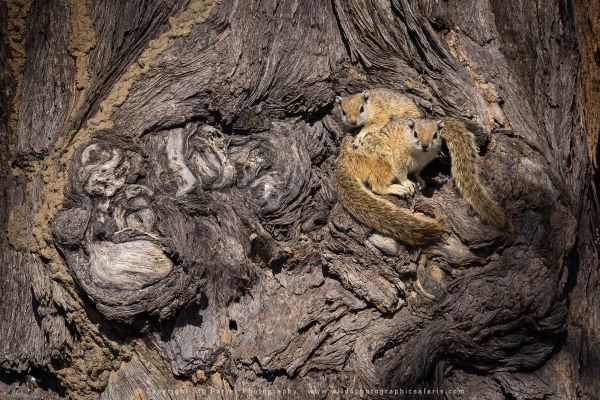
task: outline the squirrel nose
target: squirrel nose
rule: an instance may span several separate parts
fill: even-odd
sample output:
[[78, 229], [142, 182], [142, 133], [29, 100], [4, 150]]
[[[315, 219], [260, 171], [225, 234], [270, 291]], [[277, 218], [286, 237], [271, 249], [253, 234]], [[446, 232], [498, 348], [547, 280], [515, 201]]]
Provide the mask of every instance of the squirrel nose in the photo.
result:
[[423, 152], [427, 151], [428, 147], [428, 145], [421, 145], [422, 149]]

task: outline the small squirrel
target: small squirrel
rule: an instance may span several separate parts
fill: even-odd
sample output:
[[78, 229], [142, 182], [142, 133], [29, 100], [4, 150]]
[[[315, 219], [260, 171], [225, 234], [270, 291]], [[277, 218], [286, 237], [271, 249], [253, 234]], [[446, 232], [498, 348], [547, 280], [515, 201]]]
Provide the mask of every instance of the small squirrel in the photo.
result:
[[355, 138], [353, 143], [355, 147], [361, 145], [365, 138], [372, 133], [378, 132], [390, 121], [391, 116], [416, 118], [421, 117], [421, 112], [412, 100], [399, 92], [391, 89], [379, 88], [372, 89], [342, 97], [336, 95], [336, 103], [340, 105], [343, 122], [352, 129], [360, 128], [360, 131]]
[[[359, 148], [354, 147], [351, 138], [347, 136], [343, 140], [335, 176], [341, 203], [360, 222], [396, 239], [411, 245], [422, 245], [438, 239], [444, 230], [443, 222], [398, 206], [378, 195], [392, 194], [402, 197], [414, 193], [415, 184], [407, 178], [410, 173], [418, 174], [436, 156], [441, 146], [441, 138], [439, 134], [439, 127], [436, 123], [433, 133], [431, 129], [431, 120], [394, 119], [379, 132], [370, 134]], [[370, 191], [365, 185], [370, 185]], [[395, 179], [399, 183], [392, 183]]]
[[360, 222], [396, 239], [411, 245], [423, 245], [439, 239], [444, 231], [444, 223], [440, 220], [399, 207], [379, 195], [391, 194], [403, 197], [415, 192], [415, 184], [408, 179], [408, 175], [415, 175], [421, 188], [425, 187], [425, 182], [419, 175], [426, 165], [437, 156], [442, 144], [442, 135], [446, 140], [453, 161], [451, 170], [458, 188], [466, 200], [483, 220], [499, 228], [503, 227], [505, 223], [504, 213], [491, 198], [479, 181], [478, 154], [473, 135], [460, 122], [450, 119], [442, 121], [394, 117], [383, 129], [366, 137], [360, 147], [354, 148], [351, 137], [344, 137], [335, 176], [342, 205]]

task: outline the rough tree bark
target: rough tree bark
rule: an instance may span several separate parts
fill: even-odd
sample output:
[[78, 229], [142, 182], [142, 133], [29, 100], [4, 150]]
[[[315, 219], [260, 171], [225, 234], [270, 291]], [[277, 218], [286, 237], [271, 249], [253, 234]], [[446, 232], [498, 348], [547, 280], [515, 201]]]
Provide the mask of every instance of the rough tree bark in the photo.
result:
[[[598, 269], [597, 192], [593, 181], [599, 129], [600, 7], [598, 1], [386, 0], [265, 0], [261, 1], [213, 0], [8, 0], [0, 4], [0, 150], [0, 397], [136, 399], [203, 398], [261, 397], [248, 389], [294, 389], [294, 398], [350, 398], [333, 390], [433, 388], [464, 390], [464, 394], [445, 394], [447, 399], [595, 399], [600, 391], [600, 274]], [[337, 203], [332, 177], [342, 132], [333, 105], [334, 96], [378, 85], [403, 90], [430, 115], [460, 118], [478, 136], [484, 182], [512, 218], [511, 232], [503, 233], [482, 224], [461, 199], [449, 174], [451, 160], [444, 156], [426, 171], [430, 189], [417, 196], [415, 208], [446, 218], [451, 232], [440, 245], [409, 249], [358, 224]], [[309, 388], [330, 391], [309, 396]]]

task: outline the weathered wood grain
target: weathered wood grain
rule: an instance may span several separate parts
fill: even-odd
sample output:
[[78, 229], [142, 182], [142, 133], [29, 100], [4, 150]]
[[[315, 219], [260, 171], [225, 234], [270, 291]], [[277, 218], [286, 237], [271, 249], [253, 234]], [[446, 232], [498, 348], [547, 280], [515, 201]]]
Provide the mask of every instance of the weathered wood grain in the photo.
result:
[[[63, 287], [49, 279], [44, 263], [38, 255], [28, 251], [31, 241], [31, 217], [26, 214], [40, 199], [38, 195], [39, 183], [28, 182], [22, 174], [15, 174], [11, 167], [18, 153], [25, 161], [34, 153], [20, 153], [20, 140], [13, 140], [15, 133], [9, 129], [10, 115], [13, 108], [9, 102], [16, 89], [16, 84], [11, 76], [8, 54], [10, 50], [7, 38], [7, 4], [1, 3], [0, 9], [0, 89], [5, 95], [0, 97], [0, 290], [2, 296], [0, 303], [0, 337], [0, 398], [26, 398], [30, 395], [58, 398], [55, 392], [58, 388], [55, 377], [50, 373], [51, 361], [64, 359], [62, 352], [70, 344], [71, 336], [65, 314], [70, 307], [65, 301]], [[53, 101], [52, 93], [45, 93], [29, 104], [34, 108]], [[34, 133], [29, 142], [34, 146], [44, 147], [46, 138]], [[53, 114], [48, 122], [48, 129], [56, 133], [60, 124]], [[53, 46], [42, 47], [36, 51], [49, 52]], [[53, 83], [44, 81], [39, 88], [47, 88]], [[25, 102], [32, 98], [25, 88]], [[30, 115], [24, 119], [38, 124]], [[41, 65], [34, 63], [28, 67], [36, 68]], [[19, 129], [30, 130], [19, 124]], [[47, 75], [42, 74], [41, 79], [46, 79]]]
[[[18, 150], [22, 159], [39, 158], [46, 156], [57, 137], [61, 135], [71, 99], [73, 98], [75, 65], [68, 52], [68, 25], [64, 23], [58, 23], [68, 11], [66, 7], [61, 1], [33, 1], [27, 22], [31, 28], [27, 37], [27, 62], [23, 79], [23, 94], [19, 111], [18, 138]], [[45, 118], [38, 117], [45, 114]]]
[[[0, 98], [0, 206], [1, 248], [0, 287], [10, 295], [0, 305], [0, 316], [18, 323], [0, 326], [0, 393], [21, 394], [31, 374], [40, 388], [71, 398], [133, 399], [158, 398], [258, 398], [253, 389], [290, 388], [297, 398], [309, 398], [309, 389], [325, 390], [318, 398], [347, 398], [333, 389], [350, 388], [354, 390], [428, 388], [465, 390], [464, 395], [446, 394], [445, 398], [591, 399], [598, 386], [596, 373], [598, 274], [590, 144], [597, 115], [581, 108], [593, 103], [592, 42], [579, 3], [514, 1], [510, 7], [500, 2], [472, 0], [456, 2], [269, 0], [87, 2], [57, 1], [33, 1], [27, 19], [26, 65], [23, 76], [12, 77], [6, 57], [0, 58], [0, 85], [14, 97], [16, 79], [23, 81], [18, 129], [9, 132], [12, 104]], [[343, 132], [333, 100], [335, 95], [382, 85], [402, 90], [429, 115], [460, 118], [475, 135], [481, 148], [482, 180], [512, 219], [505, 233], [484, 225], [463, 201], [450, 175], [450, 158], [444, 155], [424, 172], [429, 188], [409, 201], [393, 201], [445, 219], [450, 230], [441, 244], [411, 249], [360, 225], [338, 204], [332, 178]], [[6, 25], [0, 22], [0, 54], [9, 54]]]

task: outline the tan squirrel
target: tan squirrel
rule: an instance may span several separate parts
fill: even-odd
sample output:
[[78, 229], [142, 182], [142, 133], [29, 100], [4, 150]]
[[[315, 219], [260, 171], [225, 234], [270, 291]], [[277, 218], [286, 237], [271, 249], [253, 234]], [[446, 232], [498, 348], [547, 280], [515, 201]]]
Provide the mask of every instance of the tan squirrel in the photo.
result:
[[380, 131], [390, 120], [392, 116], [417, 118], [421, 116], [421, 112], [412, 100], [401, 93], [392, 89], [378, 88], [372, 89], [342, 97], [336, 96], [336, 103], [340, 105], [343, 122], [351, 129], [360, 128], [360, 131], [355, 138], [353, 143], [355, 147], [361, 145], [365, 138], [372, 133]]
[[[342, 205], [356, 218], [364, 224], [410, 245], [423, 245], [439, 239], [444, 230], [444, 225], [442, 221], [397, 206], [379, 195], [391, 194], [403, 197], [412, 194], [416, 185], [408, 179], [408, 175], [415, 175], [422, 189], [425, 182], [419, 175], [426, 165], [437, 156], [442, 144], [442, 135], [446, 140], [452, 159], [452, 172], [458, 188], [466, 200], [483, 220], [499, 228], [503, 227], [505, 223], [504, 214], [482, 186], [479, 179], [478, 154], [473, 135], [460, 122], [450, 119], [442, 121], [394, 117], [384, 128], [377, 132], [371, 132], [364, 140], [360, 147], [354, 147], [351, 137], [344, 137], [335, 176]], [[399, 183], [392, 183], [395, 179]]]

